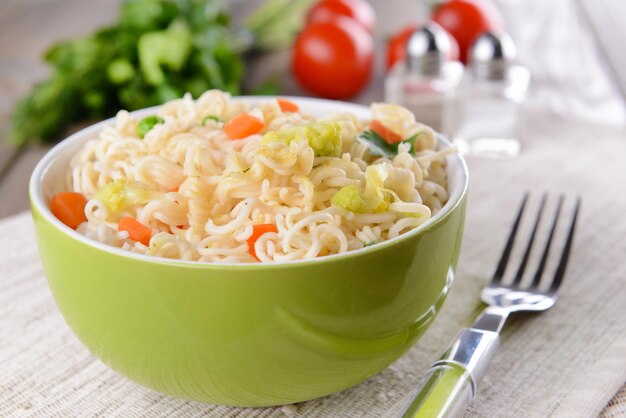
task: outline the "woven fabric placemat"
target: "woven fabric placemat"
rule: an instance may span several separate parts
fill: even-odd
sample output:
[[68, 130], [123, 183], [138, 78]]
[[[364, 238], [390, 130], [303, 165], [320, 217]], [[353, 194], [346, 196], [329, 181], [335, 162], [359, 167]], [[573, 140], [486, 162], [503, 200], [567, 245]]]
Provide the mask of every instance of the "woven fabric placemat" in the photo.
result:
[[530, 124], [532, 142], [525, 144], [522, 155], [516, 160], [502, 161], [470, 159], [470, 192], [463, 250], [453, 289], [438, 319], [416, 346], [382, 373], [357, 386], [334, 395], [288, 407], [247, 409], [198, 404], [169, 397], [144, 388], [113, 372], [89, 353], [73, 335], [56, 308], [40, 266], [29, 213], [0, 221], [0, 416], [102, 416], [329, 417], [394, 417], [425, 370], [461, 327], [469, 324], [479, 308], [479, 290], [488, 282], [523, 191], [558, 193], [583, 196], [583, 204], [575, 245], [558, 304], [545, 314], [514, 316], [504, 330], [502, 345], [466, 416], [475, 417], [617, 417], [626, 414], [626, 390], [614, 396], [626, 381], [626, 239], [626, 131], [574, 123], [536, 114]]

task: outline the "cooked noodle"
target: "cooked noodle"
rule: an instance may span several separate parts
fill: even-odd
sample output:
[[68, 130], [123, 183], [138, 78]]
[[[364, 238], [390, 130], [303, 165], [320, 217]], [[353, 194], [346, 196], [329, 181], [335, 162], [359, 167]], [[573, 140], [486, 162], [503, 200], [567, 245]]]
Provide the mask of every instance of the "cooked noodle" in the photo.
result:
[[[129, 251], [161, 257], [212, 262], [255, 262], [247, 242], [253, 233], [253, 224], [274, 224], [277, 232], [265, 232], [253, 244], [257, 259], [263, 262], [308, 259], [354, 250], [396, 237], [424, 223], [445, 204], [448, 198], [445, 159], [450, 150], [436, 151], [436, 137], [430, 129], [416, 122], [409, 112], [399, 106], [372, 104], [372, 115], [406, 138], [416, 135], [414, 154], [406, 144], [399, 145], [397, 154], [391, 158], [371, 158], [367, 143], [358, 137], [368, 126], [350, 113], [337, 113], [318, 118], [298, 112], [282, 112], [275, 99], [254, 106], [231, 99], [227, 93], [209, 90], [196, 101], [189, 96], [166, 103], [157, 114], [165, 121], [153, 127], [142, 140], [136, 133], [138, 121], [125, 111], [119, 111], [114, 125], [102, 130], [97, 139], [90, 140], [71, 160], [66, 187], [87, 197], [87, 221], [78, 227], [79, 232], [94, 239]], [[341, 151], [339, 156], [317, 156], [307, 140], [262, 143], [263, 133], [302, 126], [319, 121], [335, 122], [340, 127]], [[355, 212], [331, 203], [333, 197], [340, 189], [353, 186], [361, 190], [368, 188], [368, 168], [374, 165], [385, 170], [379, 191], [384, 197], [384, 205], [372, 211]], [[141, 184], [150, 197], [113, 210], [95, 195], [105, 186], [120, 179], [132, 184]], [[237, 140], [228, 139], [223, 129], [223, 121], [204, 120], [208, 114], [226, 121], [243, 112], [248, 112], [266, 123], [262, 132]], [[118, 223], [122, 216], [131, 216], [151, 229], [152, 235], [148, 246], [130, 239], [127, 232], [117, 230]]]

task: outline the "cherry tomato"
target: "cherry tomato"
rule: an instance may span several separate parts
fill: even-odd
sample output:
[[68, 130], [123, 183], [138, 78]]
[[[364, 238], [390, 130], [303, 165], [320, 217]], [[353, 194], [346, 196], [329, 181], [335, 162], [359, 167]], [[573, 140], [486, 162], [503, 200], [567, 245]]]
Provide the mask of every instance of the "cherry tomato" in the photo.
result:
[[469, 48], [476, 37], [487, 31], [499, 29], [503, 28], [503, 18], [493, 3], [489, 0], [452, 0], [442, 4], [436, 8], [432, 16], [432, 19], [450, 33], [456, 40], [459, 47], [460, 59], [463, 63], [467, 62]]
[[[406, 44], [410, 36], [415, 30], [419, 29], [419, 25], [416, 22], [405, 27], [389, 39], [387, 46], [387, 70], [389, 70], [396, 62], [405, 60], [406, 55]], [[450, 39], [450, 44], [451, 48], [447, 58], [450, 60], [459, 60], [459, 47], [455, 39], [447, 32]]]
[[396, 62], [404, 60], [406, 56], [406, 44], [411, 34], [420, 27], [416, 23], [415, 24], [411, 24], [405, 27], [390, 38], [387, 44], [387, 55], [386, 68], [389, 70]]
[[374, 50], [374, 43], [370, 34], [359, 24], [352, 19], [336, 15], [332, 22], [311, 23], [299, 35], [294, 46], [292, 58], [292, 70], [297, 80], [305, 89], [319, 96], [336, 99], [350, 97], [359, 92], [369, 79], [372, 69]]
[[321, 0], [314, 5], [309, 11], [307, 19], [307, 24], [323, 22], [331, 20], [337, 15], [343, 15], [352, 18], [362, 25], [368, 32], [373, 33], [375, 25], [375, 14], [371, 5], [365, 0]]

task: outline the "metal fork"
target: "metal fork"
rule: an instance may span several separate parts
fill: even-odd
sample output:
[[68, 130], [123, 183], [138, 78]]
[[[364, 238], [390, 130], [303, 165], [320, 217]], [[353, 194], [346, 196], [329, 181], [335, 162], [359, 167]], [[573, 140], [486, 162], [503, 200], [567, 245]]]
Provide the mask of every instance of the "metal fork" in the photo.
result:
[[411, 396], [400, 416], [404, 418], [437, 418], [461, 416], [475, 395], [478, 383], [485, 373], [494, 356], [499, 345], [499, 334], [509, 314], [521, 311], [544, 311], [555, 305], [557, 298], [557, 291], [562, 283], [572, 246], [581, 200], [579, 196], [576, 201], [566, 238], [554, 275], [547, 286], [540, 287], [546, 267], [565, 197], [560, 197], [536, 271], [529, 286], [522, 286], [522, 280], [524, 276], [546, 204], [547, 195], [542, 196], [537, 215], [530, 233], [529, 239], [512, 282], [506, 285], [503, 280], [528, 199], [528, 192], [524, 196], [510, 234], [491, 282], [481, 292], [481, 300], [488, 305], [470, 328], [463, 329], [444, 352], [438, 361], [434, 363]]

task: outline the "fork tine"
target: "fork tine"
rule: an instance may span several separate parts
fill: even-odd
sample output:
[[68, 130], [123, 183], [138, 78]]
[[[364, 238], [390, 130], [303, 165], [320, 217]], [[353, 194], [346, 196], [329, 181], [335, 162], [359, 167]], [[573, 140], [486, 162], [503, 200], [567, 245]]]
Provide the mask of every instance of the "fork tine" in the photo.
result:
[[540, 224], [541, 219], [545, 206], [547, 198], [547, 194], [543, 193], [537, 215], [532, 231], [523, 256], [512, 284], [513, 286], [517, 286], [521, 281], [525, 271], [530, 255], [532, 247], [534, 243], [537, 231]]
[[541, 259], [531, 285], [531, 288], [538, 288], [540, 284], [544, 269], [547, 261], [553, 238], [556, 229], [562, 206], [564, 200], [564, 196], [562, 194], [559, 199], [555, 214], [545, 246]]
[[567, 238], [554, 278], [550, 286], [549, 292], [555, 293], [558, 289], [562, 281], [566, 268], [571, 250], [572, 245], [581, 202], [580, 196], [577, 198], [573, 216]]
[[526, 192], [523, 197], [517, 216], [515, 220], [506, 244], [491, 282], [491, 284], [498, 284], [501, 280], [509, 260], [514, 242], [521, 220], [528, 198], [529, 194], [530, 193]]

